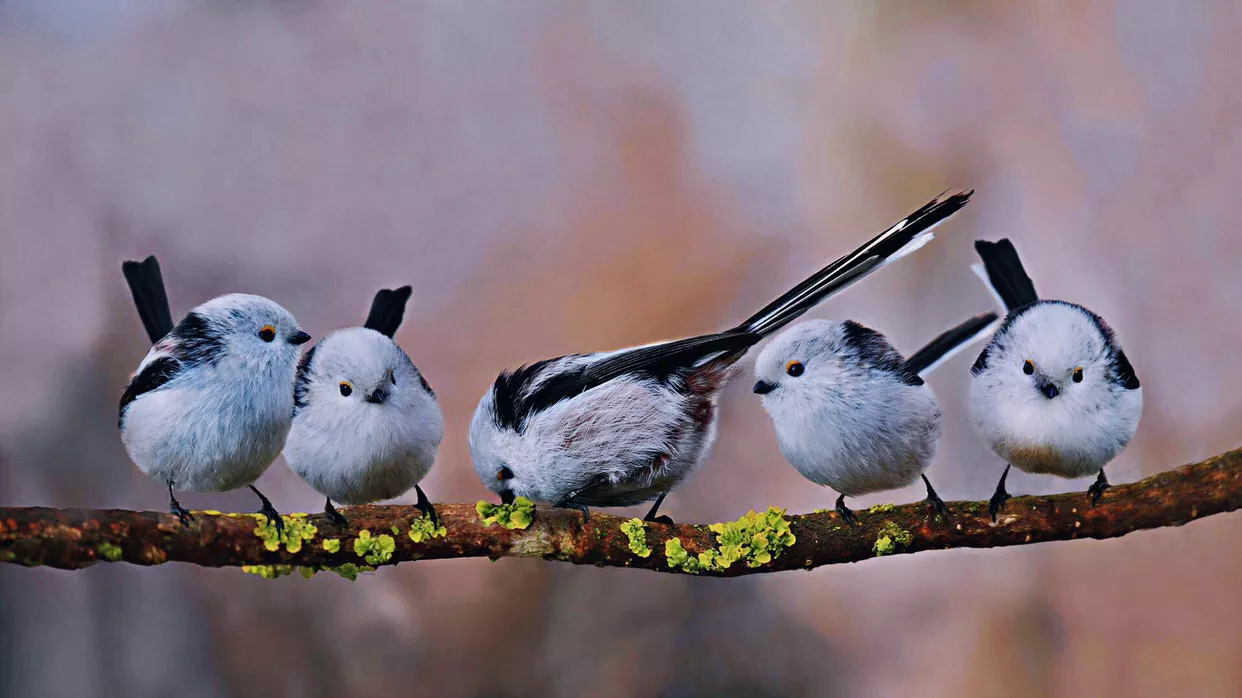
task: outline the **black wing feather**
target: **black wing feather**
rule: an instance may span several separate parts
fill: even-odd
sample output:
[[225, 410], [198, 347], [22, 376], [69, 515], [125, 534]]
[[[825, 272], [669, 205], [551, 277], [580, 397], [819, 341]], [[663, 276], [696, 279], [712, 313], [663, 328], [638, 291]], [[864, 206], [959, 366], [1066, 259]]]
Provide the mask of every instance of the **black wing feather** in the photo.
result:
[[407, 285], [396, 289], [381, 289], [375, 296], [364, 327], [375, 330], [389, 337], [393, 337], [402, 322], [407, 303], [412, 293], [412, 287]]
[[990, 284], [1004, 302], [1006, 309], [1012, 311], [1038, 302], [1039, 298], [1032, 281], [1025, 271], [1015, 248], [1008, 239], [1002, 239], [996, 242], [991, 242], [980, 240], [975, 242], [975, 249], [982, 260]]
[[971, 341], [998, 319], [997, 313], [990, 312], [978, 315], [942, 333], [906, 360], [905, 364], [906, 370], [917, 375], [963, 344]]
[[173, 328], [170, 308], [157, 259], [152, 255], [141, 262], [127, 261], [122, 264], [122, 270], [131, 291], [134, 303], [152, 344], [156, 343], [170, 332]]
[[140, 395], [156, 390], [176, 377], [182, 369], [181, 362], [170, 356], [163, 356], [153, 361], [144, 367], [142, 371], [135, 375], [121, 396], [118, 413], [118, 428], [122, 427], [126, 408], [131, 403]]
[[762, 336], [752, 333], [727, 332], [686, 339], [620, 352], [595, 362], [545, 378], [532, 388], [543, 372], [567, 357], [545, 360], [501, 374], [493, 385], [496, 421], [499, 426], [521, 432], [530, 417], [558, 403], [624, 375], [637, 374], [666, 381], [689, 372], [705, 357], [715, 354], [741, 351], [759, 342]]

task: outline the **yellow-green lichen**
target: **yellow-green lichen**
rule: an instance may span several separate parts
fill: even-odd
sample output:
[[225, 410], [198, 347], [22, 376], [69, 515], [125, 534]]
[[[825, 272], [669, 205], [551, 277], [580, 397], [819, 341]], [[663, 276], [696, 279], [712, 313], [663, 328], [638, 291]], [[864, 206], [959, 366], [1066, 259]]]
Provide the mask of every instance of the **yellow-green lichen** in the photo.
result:
[[374, 571], [375, 567], [357, 565], [353, 563], [345, 563], [345, 564], [335, 567], [329, 569], [340, 576], [350, 581], [355, 581], [358, 575], [363, 572]]
[[627, 535], [629, 542], [629, 549], [636, 555], [643, 558], [649, 557], [652, 552], [647, 543], [644, 523], [641, 519], [635, 518], [621, 524], [620, 530]]
[[340, 539], [327, 539], [322, 542], [322, 546], [323, 550], [329, 553], [337, 553], [340, 549]]
[[368, 529], [359, 532], [359, 536], [355, 541], [353, 547], [355, 554], [364, 559], [368, 564], [373, 566], [389, 561], [395, 550], [395, 539], [387, 534], [382, 534], [374, 538]]
[[272, 552], [279, 550], [282, 543], [286, 545], [286, 550], [290, 553], [296, 553], [300, 551], [304, 542], [312, 540], [317, 533], [317, 528], [307, 520], [307, 513], [296, 513], [282, 517], [283, 531], [277, 529], [274, 523], [269, 521], [264, 514], [251, 514], [258, 522], [255, 529], [255, 534], [263, 540], [265, 549]]
[[497, 505], [481, 500], [476, 505], [476, 510], [480, 517], [489, 528], [494, 523], [508, 529], [526, 529], [532, 523], [534, 515], [534, 504], [530, 499], [523, 497], [517, 497], [512, 505]]
[[121, 560], [123, 551], [120, 546], [104, 541], [100, 543], [97, 547], [98, 556], [110, 562], [116, 562]]
[[0, 560], [3, 560], [5, 562], [11, 562], [16, 558], [15, 554], [11, 551], [4, 551], [0, 553]]
[[882, 504], [871, 507], [867, 510], [869, 514], [879, 514], [891, 512], [896, 508], [893, 504], [889, 503], [890, 504]]
[[680, 540], [675, 538], [666, 542], [665, 553], [669, 566], [692, 573], [697, 573], [703, 570], [723, 571], [736, 562], [744, 562], [750, 567], [758, 567], [771, 562], [778, 557], [783, 550], [796, 542], [796, 538], [791, 531], [783, 509], [772, 507], [760, 514], [752, 510], [736, 521], [712, 524], [709, 529], [716, 534], [718, 548], [707, 550], [694, 557], [690, 557]]
[[241, 567], [244, 573], [257, 575], [265, 579], [274, 579], [291, 574], [295, 568], [290, 565], [246, 565]]
[[421, 517], [414, 520], [408, 533], [409, 538], [415, 543], [419, 543], [439, 537], [445, 537], [447, 534], [447, 528], [441, 523], [433, 523], [428, 517]]
[[400, 529], [395, 523], [390, 529], [394, 537], [395, 536], [400, 536]]
[[322, 568], [314, 566], [304, 566], [298, 568], [299, 574], [304, 578], [309, 579]]
[[881, 529], [873, 547], [873, 551], [877, 557], [891, 554], [898, 551], [898, 547], [904, 548], [914, 540], [911, 531], [901, 529], [898, 525], [891, 521], [886, 521]]

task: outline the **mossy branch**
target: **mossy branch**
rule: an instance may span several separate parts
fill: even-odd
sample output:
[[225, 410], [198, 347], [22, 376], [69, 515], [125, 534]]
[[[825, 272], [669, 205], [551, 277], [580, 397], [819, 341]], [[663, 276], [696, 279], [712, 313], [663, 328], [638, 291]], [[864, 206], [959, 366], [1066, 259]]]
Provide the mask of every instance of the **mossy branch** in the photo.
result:
[[1140, 530], [1181, 525], [1199, 518], [1242, 509], [1242, 448], [1106, 491], [1098, 506], [1091, 507], [1084, 492], [1042, 497], [1014, 497], [995, 525], [989, 519], [986, 502], [951, 502], [952, 522], [934, 521], [922, 503], [859, 510], [860, 525], [851, 528], [832, 511], [787, 517], [777, 508], [724, 524], [669, 526], [621, 518], [597, 511], [584, 526], [579, 513], [540, 507], [532, 511], [524, 501], [508, 511], [492, 505], [439, 504], [442, 527], [431, 526], [413, 506], [365, 506], [342, 510], [350, 520], [349, 530], [335, 529], [321, 514], [287, 516], [284, 537], [256, 515], [198, 512], [188, 529], [170, 514], [121, 510], [62, 510], [47, 508], [0, 508], [0, 562], [77, 570], [101, 561], [143, 565], [183, 562], [212, 567], [232, 566], [274, 577], [300, 567], [304, 573], [329, 569], [351, 578], [364, 569], [418, 560], [478, 557], [535, 557], [572, 563], [718, 576], [735, 576], [853, 562], [879, 556], [952, 548], [988, 548], [1083, 538], [1110, 539]]

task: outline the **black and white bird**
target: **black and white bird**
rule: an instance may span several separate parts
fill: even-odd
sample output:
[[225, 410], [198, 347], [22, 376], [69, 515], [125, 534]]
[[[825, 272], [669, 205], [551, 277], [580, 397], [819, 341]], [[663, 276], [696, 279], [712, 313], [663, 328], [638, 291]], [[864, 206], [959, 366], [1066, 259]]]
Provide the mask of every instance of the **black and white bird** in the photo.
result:
[[590, 506], [615, 507], [655, 501], [645, 519], [654, 522], [663, 498], [705, 459], [716, 434], [718, 392], [735, 371], [734, 364], [757, 342], [789, 323], [820, 302], [872, 272], [930, 242], [933, 229], [968, 203], [971, 191], [937, 198], [847, 255], [837, 259], [733, 329], [720, 333], [608, 352], [562, 356], [501, 373], [477, 406], [470, 429], [470, 447], [475, 471], [485, 485], [507, 502], [518, 496], [582, 511], [585, 519]]
[[413, 488], [418, 493], [418, 507], [433, 521], [437, 521], [435, 510], [418, 484], [432, 468], [443, 436], [443, 417], [431, 386], [393, 338], [402, 321], [412, 287], [406, 286], [394, 290], [386, 289], [377, 292], [364, 326], [333, 331], [304, 354], [297, 368], [293, 425], [284, 453], [288, 464], [315, 490], [326, 497], [325, 514], [338, 526], [346, 526], [347, 520], [333, 508], [332, 500], [355, 506], [398, 497]]
[[174, 328], [158, 261], [152, 255], [142, 262], [126, 261], [122, 267], [141, 320], [153, 344], [122, 395], [119, 408], [119, 426], [123, 443], [131, 459], [145, 473], [169, 486], [170, 509], [186, 526], [192, 515], [178, 503], [173, 491], [220, 492], [247, 486], [262, 500], [262, 512], [281, 530], [284, 523], [268, 499], [252, 485], [281, 452], [290, 428], [293, 410], [292, 384], [300, 345], [311, 339], [287, 310], [269, 299], [254, 295], [232, 294], [217, 297], [191, 310]]
[[855, 514], [845, 505], [845, 498], [905, 487], [922, 476], [931, 510], [948, 520], [950, 513], [924, 473], [937, 452], [941, 412], [937, 398], [922, 378], [954, 354], [987, 334], [999, 319], [991, 311], [972, 318], [947, 331], [907, 359], [898, 352], [882, 334], [853, 321], [810, 320], [798, 324], [779, 334], [758, 356], [755, 369], [757, 380], [754, 389], [772, 420], [782, 453], [798, 472], [811, 481], [837, 490], [836, 509], [847, 523], [856, 524]]
[[1010, 497], [1004, 484], [1011, 465], [1027, 472], [1074, 478], [1098, 475], [1088, 492], [1093, 505], [1109, 485], [1102, 468], [1126, 447], [1138, 427], [1143, 405], [1142, 390], [1134, 369], [1110, 327], [1096, 314], [1082, 306], [1061, 301], [1040, 299], [1011, 242], [1005, 238], [997, 242], [977, 241], [975, 247], [984, 264], [975, 267], [1009, 312], [972, 367], [971, 410], [975, 424], [994, 452], [1008, 462], [989, 505], [993, 521]]

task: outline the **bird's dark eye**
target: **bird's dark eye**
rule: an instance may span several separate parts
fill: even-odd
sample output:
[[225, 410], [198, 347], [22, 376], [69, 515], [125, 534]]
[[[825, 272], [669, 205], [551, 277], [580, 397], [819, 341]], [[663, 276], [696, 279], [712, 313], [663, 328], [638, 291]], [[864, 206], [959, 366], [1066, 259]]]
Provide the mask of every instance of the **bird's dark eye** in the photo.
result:
[[1084, 370], [1081, 366], [1075, 369], [1072, 375], [1073, 382], [1077, 383], [1081, 383], [1083, 379], [1084, 374]]
[[258, 336], [265, 342], [272, 342], [276, 336], [276, 332], [274, 327], [270, 325], [266, 325], [259, 331]]
[[340, 394], [344, 397], [347, 397], [351, 395], [353, 391], [352, 385], [347, 381], [342, 381], [339, 385]]
[[514, 473], [510, 468], [506, 466], [502, 466], [497, 474], [497, 481], [505, 481], [510, 480], [514, 478]]
[[389, 373], [390, 381], [392, 385], [396, 385], [395, 372], [394, 372], [390, 370]]
[[785, 368], [785, 372], [792, 377], [798, 377], [804, 374], [805, 368], [801, 362], [795, 360], [788, 362]]
[[1035, 367], [1032, 361], [1026, 360], [1023, 365], [1023, 372], [1027, 375], [1031, 375], [1035, 372]]

